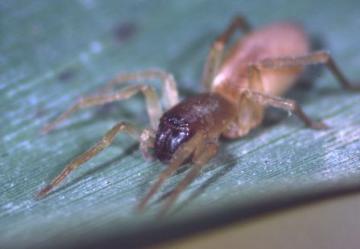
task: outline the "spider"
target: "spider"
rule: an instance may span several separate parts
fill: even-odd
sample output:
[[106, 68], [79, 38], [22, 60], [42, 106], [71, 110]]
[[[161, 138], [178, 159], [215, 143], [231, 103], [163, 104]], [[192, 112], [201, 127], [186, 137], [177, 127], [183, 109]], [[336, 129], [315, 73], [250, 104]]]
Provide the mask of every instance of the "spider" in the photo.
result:
[[[304, 124], [313, 129], [326, 129], [327, 125], [322, 122], [311, 119], [294, 100], [280, 97], [295, 83], [305, 66], [316, 64], [324, 64], [344, 88], [350, 90], [360, 90], [360, 86], [354, 86], [345, 77], [329, 54], [324, 51], [311, 52], [309, 38], [298, 24], [287, 22], [279, 22], [254, 30], [250, 26], [244, 17], [236, 16], [226, 29], [214, 42], [209, 53], [203, 72], [203, 82], [206, 92], [179, 101], [178, 93], [175, 79], [171, 74], [159, 69], [152, 69], [118, 75], [105, 86], [104, 90], [94, 96], [83, 97], [51, 123], [44, 126], [43, 132], [48, 133], [73, 113], [81, 109], [103, 105], [108, 103], [127, 99], [140, 92], [144, 95], [151, 127], [141, 130], [129, 123], [119, 122], [114, 126], [92, 147], [71, 161], [62, 172], [37, 194], [38, 199], [43, 197], [62, 182], [67, 175], [110, 145], [118, 133], [126, 133], [138, 140], [140, 149], [145, 157], [153, 156], [168, 165], [137, 205], [137, 210], [143, 210], [165, 181], [175, 173], [181, 165], [188, 162], [192, 163], [188, 173], [171, 192], [164, 203], [162, 211], [166, 213], [179, 195], [192, 181], [206, 164], [218, 151], [220, 136], [231, 139], [243, 137], [263, 121], [265, 107], [270, 106], [294, 113]], [[154, 88], [146, 84], [132, 85], [121, 90], [115, 90], [116, 85], [131, 81], [144, 82], [156, 79], [162, 81], [162, 95], [166, 112], [163, 112], [159, 99]], [[243, 36], [229, 46], [229, 41], [237, 30], [243, 31]]]

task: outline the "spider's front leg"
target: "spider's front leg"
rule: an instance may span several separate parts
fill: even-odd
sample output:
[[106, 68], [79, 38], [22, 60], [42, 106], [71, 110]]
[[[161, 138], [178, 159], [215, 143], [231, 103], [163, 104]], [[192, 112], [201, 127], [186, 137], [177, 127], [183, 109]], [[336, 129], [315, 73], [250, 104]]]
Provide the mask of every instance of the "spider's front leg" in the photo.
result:
[[207, 162], [217, 153], [218, 147], [218, 141], [207, 141], [206, 136], [200, 132], [195, 135], [188, 141], [181, 145], [177, 151], [174, 154], [169, 164], [165, 170], [160, 174], [156, 182], [152, 186], [145, 197], [141, 200], [137, 207], [139, 211], [143, 210], [150, 199], [154, 196], [161, 186], [165, 181], [167, 179], [176, 172], [176, 171], [186, 160], [190, 155], [192, 158], [192, 164], [188, 174], [187, 174], [171, 192], [167, 198], [164, 205], [159, 213], [159, 217], [165, 215], [172, 205], [176, 200], [180, 193], [189, 185], [200, 172], [203, 167], [205, 167]]
[[171, 159], [165, 170], [158, 176], [157, 181], [153, 184], [148, 192], [139, 203], [137, 207], [137, 211], [142, 211], [145, 207], [148, 202], [156, 193], [167, 179], [175, 173], [191, 154], [195, 151], [197, 147], [201, 146], [203, 139], [203, 133], [196, 133], [190, 140], [183, 144], [176, 150]]
[[171, 207], [183, 190], [192, 183], [192, 182], [200, 173], [203, 168], [206, 167], [206, 163], [217, 153], [218, 149], [218, 142], [210, 142], [204, 143], [204, 141], [195, 149], [194, 153], [193, 164], [189, 172], [179, 184], [173, 189], [168, 197], [165, 202], [159, 214], [161, 216], [165, 215], [166, 213]]

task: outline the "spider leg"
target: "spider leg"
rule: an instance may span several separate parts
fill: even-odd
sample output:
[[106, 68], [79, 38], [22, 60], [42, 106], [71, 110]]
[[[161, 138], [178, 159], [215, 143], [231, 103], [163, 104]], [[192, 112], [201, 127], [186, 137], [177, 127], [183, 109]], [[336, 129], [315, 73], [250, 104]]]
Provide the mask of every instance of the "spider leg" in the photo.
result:
[[245, 33], [247, 33], [251, 30], [250, 26], [244, 17], [236, 16], [228, 26], [224, 32], [214, 41], [208, 55], [203, 72], [203, 82], [205, 89], [210, 90], [212, 81], [223, 61], [225, 45], [229, 42], [230, 39], [238, 29]]
[[[269, 95], [255, 90], [249, 89], [244, 89], [243, 92], [246, 98], [259, 104], [263, 106], [270, 106], [281, 109], [291, 112], [295, 114], [309, 127], [315, 129], [325, 129], [329, 127], [322, 122], [315, 121], [310, 118], [302, 109], [300, 105], [294, 100], [282, 98], [277, 96]], [[250, 85], [262, 85], [261, 70], [255, 65], [250, 65], [249, 68], [248, 78], [249, 78]]]
[[173, 75], [163, 70], [159, 69], [149, 69], [140, 71], [127, 73], [120, 73], [105, 86], [105, 91], [112, 90], [115, 85], [121, 84], [126, 82], [133, 81], [142, 82], [152, 80], [160, 80], [162, 84], [162, 97], [165, 101], [165, 105], [166, 109], [170, 109], [173, 106], [179, 102], [179, 99], [176, 80]]
[[[134, 127], [133, 125], [122, 122], [120, 122], [111, 129], [93, 146], [85, 152], [81, 154], [70, 162], [62, 171], [61, 173], [52, 180], [50, 184], [49, 184], [37, 193], [37, 198], [41, 198], [47, 195], [52, 189], [60, 184], [64, 179], [68, 175], [73, 171], [92, 158], [109, 146], [110, 146], [115, 137], [119, 133], [126, 133], [138, 140], [140, 140], [141, 131]], [[142, 143], [146, 141], [141, 141]]]
[[217, 153], [218, 149], [218, 144], [214, 142], [210, 142], [212, 143], [207, 143], [200, 147], [195, 150], [193, 161], [194, 165], [192, 167], [189, 172], [185, 177], [175, 188], [170, 194], [161, 210], [159, 214], [161, 216], [165, 215], [169, 209], [176, 200], [179, 195], [198, 175], [203, 167], [207, 165], [205, 164]]
[[148, 192], [139, 203], [137, 207], [137, 211], [142, 211], [145, 207], [148, 202], [154, 195], [165, 181], [167, 179], [176, 172], [176, 171], [184, 162], [195, 150], [195, 149], [201, 142], [203, 138], [201, 133], [197, 133], [188, 141], [177, 149], [175, 153], [174, 153], [170, 162], [166, 169], [159, 175], [157, 181], [153, 184]]
[[244, 92], [245, 96], [250, 99], [262, 105], [266, 106], [270, 106], [288, 111], [293, 113], [299, 117], [301, 121], [310, 128], [319, 130], [322, 129], [327, 129], [328, 127], [327, 125], [320, 121], [316, 121], [311, 118], [305, 113], [301, 107], [296, 101], [275, 96], [268, 95], [263, 93], [254, 91], [247, 89]]
[[[250, 85], [255, 86], [261, 86], [263, 85], [261, 77], [261, 69], [273, 70], [282, 69], [298, 69], [308, 65], [317, 64], [324, 64], [335, 77], [343, 88], [350, 90], [360, 90], [360, 86], [351, 84], [340, 70], [332, 58], [327, 52], [321, 51], [317, 52], [314, 52], [307, 55], [294, 57], [286, 57], [282, 58], [266, 59], [248, 66], [248, 74]], [[244, 93], [246, 97], [262, 105], [268, 105], [295, 113], [308, 127], [315, 129], [324, 129], [329, 127], [322, 122], [318, 122], [313, 120], [303, 111], [301, 107], [296, 101], [262, 93], [258, 91], [245, 88]]]
[[151, 127], [156, 130], [160, 118], [162, 114], [162, 109], [157, 95], [155, 91], [151, 86], [145, 85], [135, 85], [111, 94], [109, 95], [103, 95], [86, 97], [82, 98], [73, 105], [59, 116], [52, 122], [43, 127], [42, 132], [47, 133], [54, 129], [54, 128], [73, 113], [81, 109], [102, 105], [116, 101], [124, 100], [129, 98], [140, 92], [145, 96], [148, 115], [149, 115]]
[[316, 51], [318, 52], [313, 52], [307, 55], [294, 57], [286, 57], [282, 58], [266, 59], [257, 63], [256, 62], [256, 67], [260, 69], [264, 68], [265, 69], [271, 69], [294, 68], [317, 64], [321, 64], [325, 65], [328, 70], [332, 73], [337, 80], [340, 85], [345, 89], [356, 91], [360, 91], [360, 85], [354, 85], [347, 79], [343, 73], [339, 68], [329, 53], [325, 51]]

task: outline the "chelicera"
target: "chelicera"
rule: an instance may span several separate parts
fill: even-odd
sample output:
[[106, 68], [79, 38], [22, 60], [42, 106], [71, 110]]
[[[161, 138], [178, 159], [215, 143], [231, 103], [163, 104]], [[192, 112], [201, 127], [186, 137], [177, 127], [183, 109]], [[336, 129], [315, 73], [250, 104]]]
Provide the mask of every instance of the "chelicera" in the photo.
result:
[[[329, 53], [323, 51], [311, 52], [309, 39], [301, 27], [296, 24], [288, 22], [275, 23], [253, 31], [243, 17], [236, 17], [222, 34], [215, 40], [210, 51], [204, 68], [203, 81], [206, 92], [179, 101], [175, 78], [163, 70], [154, 69], [120, 74], [107, 84], [104, 90], [97, 95], [82, 98], [55, 120], [44, 127], [43, 132], [48, 133], [74, 112], [85, 108], [103, 105], [108, 103], [127, 99], [140, 92], [145, 96], [148, 115], [150, 120], [150, 127], [140, 130], [131, 124], [120, 122], [111, 129], [91, 148], [71, 161], [55, 179], [38, 193], [37, 197], [43, 197], [63, 181], [68, 174], [109, 146], [118, 133], [126, 133], [139, 141], [141, 150], [145, 157], [150, 157], [149, 148], [154, 150], [153, 156], [168, 165], [136, 207], [142, 210], [164, 182], [186, 162], [193, 163], [188, 174], [178, 184], [167, 198], [163, 211], [167, 210], [180, 194], [199, 173], [206, 164], [217, 153], [220, 136], [233, 139], [244, 136], [261, 123], [264, 116], [264, 110], [268, 105], [294, 113], [307, 126], [314, 129], [326, 129], [326, 124], [311, 119], [294, 100], [279, 98], [295, 83], [305, 66], [313, 64], [324, 64], [336, 78], [343, 88], [351, 90], [360, 90], [359, 86], [352, 85], [345, 77], [336, 65]], [[166, 111], [164, 114], [158, 97], [153, 87], [145, 84], [133, 85], [121, 90], [115, 90], [116, 85], [131, 81], [144, 82], [158, 78], [162, 83], [162, 95]], [[244, 35], [228, 48], [226, 46], [236, 30], [241, 30]]]

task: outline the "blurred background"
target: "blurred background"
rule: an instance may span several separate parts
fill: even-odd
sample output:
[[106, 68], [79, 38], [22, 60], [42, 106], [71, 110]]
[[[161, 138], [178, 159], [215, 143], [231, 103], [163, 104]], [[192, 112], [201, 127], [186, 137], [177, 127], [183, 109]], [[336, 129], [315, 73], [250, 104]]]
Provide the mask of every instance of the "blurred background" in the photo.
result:
[[[201, 91], [201, 74], [206, 55], [213, 40], [237, 14], [245, 15], [254, 27], [281, 20], [291, 20], [301, 23], [314, 40], [315, 47], [330, 51], [349, 79], [360, 79], [359, 1], [296, 1], [275, 0], [265, 3], [261, 1], [183, 1], [139, 0], [105, 1], [89, 0], [67, 1], [10, 1], [2, 0], [0, 4], [0, 136], [0, 248], [94, 248], [102, 247], [125, 248], [156, 246], [194, 248], [222, 245], [262, 248], [298, 246], [297, 248], [324, 247], [337, 248], [341, 245], [354, 249], [359, 242], [355, 233], [360, 227], [359, 198], [351, 195], [359, 190], [360, 158], [360, 95], [341, 90], [332, 75], [319, 67], [309, 71], [303, 85], [290, 92], [289, 96], [296, 99], [312, 117], [324, 119], [332, 128], [326, 131], [318, 132], [305, 128], [296, 118], [271, 112], [269, 121], [246, 137], [235, 141], [224, 141], [220, 153], [182, 195], [169, 215], [160, 221], [155, 217], [164, 197], [188, 171], [183, 170], [171, 178], [143, 214], [135, 213], [134, 207], [164, 167], [160, 162], [143, 160], [136, 142], [125, 136], [120, 136], [111, 147], [76, 171], [56, 190], [42, 201], [34, 201], [34, 194], [54, 177], [75, 156], [88, 148], [119, 120], [129, 121], [144, 128], [148, 122], [142, 97], [137, 97], [124, 102], [79, 112], [51, 134], [44, 136], [39, 133], [40, 128], [68, 107], [80, 96], [93, 93], [118, 73], [158, 67], [173, 73], [179, 84], [180, 95], [187, 96]], [[149, 82], [159, 89], [159, 82]], [[178, 244], [173, 244], [173, 239], [182, 239]]]

